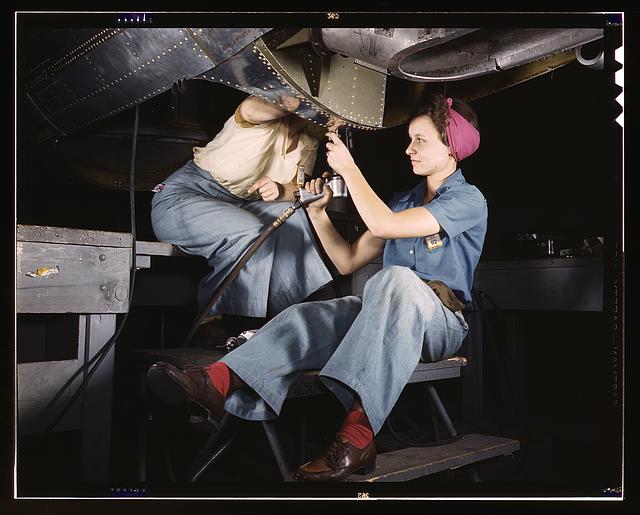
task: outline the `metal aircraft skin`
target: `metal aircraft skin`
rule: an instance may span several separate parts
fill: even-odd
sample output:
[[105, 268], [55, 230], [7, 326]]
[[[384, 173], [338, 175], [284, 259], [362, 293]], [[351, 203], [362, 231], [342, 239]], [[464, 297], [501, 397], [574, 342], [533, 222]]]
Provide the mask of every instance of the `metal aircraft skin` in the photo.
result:
[[368, 130], [387, 128], [404, 122], [410, 114], [407, 106], [415, 104], [424, 94], [447, 85], [447, 92], [469, 101], [548, 72], [577, 59], [587, 65], [601, 64], [602, 52], [586, 63], [580, 52], [584, 45], [597, 43], [603, 39], [603, 28], [516, 28], [512, 29], [448, 28], [174, 28], [119, 27], [99, 29], [53, 29], [41, 31], [27, 39], [21, 81], [21, 91], [49, 128], [48, 136], [62, 137], [115, 115], [190, 80], [202, 80], [225, 85], [279, 104], [283, 96], [293, 96], [300, 100], [296, 114], [323, 126], [330, 117], [338, 117], [351, 127]]

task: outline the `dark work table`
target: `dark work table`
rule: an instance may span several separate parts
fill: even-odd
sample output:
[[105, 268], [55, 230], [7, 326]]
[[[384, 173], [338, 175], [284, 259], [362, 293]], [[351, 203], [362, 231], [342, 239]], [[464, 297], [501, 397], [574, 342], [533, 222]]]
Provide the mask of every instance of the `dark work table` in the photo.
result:
[[603, 311], [603, 258], [595, 256], [564, 258], [548, 258], [506, 261], [481, 261], [477, 267], [474, 279], [474, 289], [488, 295], [495, 303], [495, 308], [503, 310], [583, 311]]

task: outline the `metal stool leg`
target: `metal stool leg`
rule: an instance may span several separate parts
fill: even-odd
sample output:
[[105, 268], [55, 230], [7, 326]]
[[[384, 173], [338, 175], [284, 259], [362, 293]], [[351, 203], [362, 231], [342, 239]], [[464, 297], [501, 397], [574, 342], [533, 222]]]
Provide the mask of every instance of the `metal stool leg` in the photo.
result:
[[217, 431], [211, 434], [198, 454], [194, 461], [194, 465], [191, 467], [191, 471], [188, 476], [189, 481], [194, 482], [216, 461], [229, 446], [236, 437], [236, 433], [228, 434], [228, 429], [231, 423], [231, 416], [228, 412], [224, 416]]
[[441, 438], [440, 424], [439, 426], [438, 419], [439, 415], [434, 404], [430, 397], [429, 402], [431, 414], [431, 420], [433, 429], [434, 439], [435, 441], [439, 441]]
[[427, 382], [425, 385], [428, 393], [432, 402], [443, 422], [447, 431], [451, 437], [457, 436], [457, 431], [456, 431], [450, 418], [442, 402], [433, 385]]

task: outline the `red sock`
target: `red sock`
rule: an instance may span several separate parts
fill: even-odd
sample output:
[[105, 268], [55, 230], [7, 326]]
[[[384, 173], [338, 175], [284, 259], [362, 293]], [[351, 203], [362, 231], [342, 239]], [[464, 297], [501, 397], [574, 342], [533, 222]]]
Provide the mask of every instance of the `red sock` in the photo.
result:
[[348, 413], [338, 434], [355, 446], [360, 449], [364, 449], [373, 439], [373, 432], [368, 419], [364, 411], [360, 409], [355, 409]]
[[226, 364], [221, 362], [215, 362], [207, 368], [208, 375], [213, 385], [221, 394], [226, 399], [229, 392], [231, 380], [230, 371]]

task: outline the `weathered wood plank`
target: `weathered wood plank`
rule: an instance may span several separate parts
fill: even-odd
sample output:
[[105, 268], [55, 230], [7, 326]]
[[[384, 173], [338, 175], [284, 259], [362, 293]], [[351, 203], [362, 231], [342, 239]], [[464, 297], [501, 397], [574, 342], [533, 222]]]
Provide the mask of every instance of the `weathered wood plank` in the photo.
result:
[[185, 256], [186, 254], [179, 250], [178, 247], [168, 243], [144, 241], [136, 241], [136, 254], [139, 255], [164, 256]]
[[17, 241], [82, 245], [92, 245], [106, 247], [131, 247], [132, 237], [130, 233], [112, 232], [106, 231], [49, 226], [23, 225], [18, 224], [16, 235]]
[[430, 363], [419, 363], [408, 382], [412, 383], [460, 377], [462, 374], [462, 367], [466, 365], [467, 361], [465, 357], [459, 356], [455, 356], [450, 358], [436, 362]]
[[[413, 383], [460, 377], [461, 373], [462, 367], [466, 365], [466, 358], [459, 356], [455, 356], [450, 358], [436, 362], [428, 363], [419, 363], [407, 383]], [[315, 370], [305, 372], [290, 389], [288, 397], [304, 397], [323, 393], [324, 391], [318, 378], [319, 370]]]
[[444, 379], [450, 379], [462, 376], [461, 367], [457, 366], [458, 367], [437, 368], [426, 370], [416, 370], [411, 376], [408, 383], [415, 383], [429, 381], [434, 381]]
[[[54, 243], [80, 245], [93, 245], [107, 247], [118, 247], [131, 248], [132, 242], [132, 235], [128, 233], [73, 228], [49, 226], [25, 225], [17, 224], [16, 241], [24, 242]], [[172, 244], [153, 241], [136, 241], [136, 254], [141, 255], [170, 256], [182, 256], [186, 255]]]
[[[57, 392], [70, 377], [82, 366], [82, 362], [77, 359], [66, 360], [24, 363], [18, 363], [17, 368], [18, 375], [17, 380], [18, 387], [17, 390], [17, 399], [18, 403], [30, 401], [35, 402], [42, 402], [47, 401], [51, 398], [53, 393]], [[81, 374], [70, 386], [66, 394], [67, 398], [78, 387], [82, 380]]]
[[[30, 242], [18, 242], [16, 265], [17, 313], [118, 313], [127, 311], [129, 303], [129, 274], [131, 255], [129, 249], [125, 248]], [[47, 275], [37, 275], [42, 268], [56, 271]]]
[[375, 470], [371, 474], [365, 475], [354, 474], [346, 480], [350, 482], [389, 482], [406, 481], [499, 456], [512, 453], [518, 450], [520, 446], [518, 440], [497, 436], [477, 434], [469, 434], [450, 444], [433, 447], [413, 447], [385, 453], [378, 455]]
[[417, 366], [416, 370], [441, 368], [450, 367], [467, 366], [467, 358], [463, 356], [452, 356], [452, 357], [444, 359], [440, 361], [429, 363], [421, 363]]

